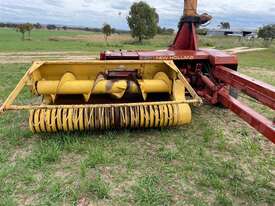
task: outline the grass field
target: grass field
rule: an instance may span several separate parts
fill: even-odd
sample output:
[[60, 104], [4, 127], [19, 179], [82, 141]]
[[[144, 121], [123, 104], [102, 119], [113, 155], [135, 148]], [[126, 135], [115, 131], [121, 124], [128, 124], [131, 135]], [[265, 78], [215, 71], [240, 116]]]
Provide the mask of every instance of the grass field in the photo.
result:
[[[8, 52], [31, 51], [84, 51], [95, 52], [102, 51], [110, 49], [127, 49], [129, 50], [137, 48], [135, 41], [127, 34], [123, 35], [112, 35], [109, 39], [109, 43], [107, 44], [105, 43], [104, 36], [100, 34], [82, 31], [59, 31], [37, 30], [32, 31], [31, 35], [32, 39], [31, 41], [25, 40], [27, 41], [21, 41], [21, 34], [11, 29], [0, 29], [0, 52]], [[145, 40], [142, 45], [138, 45], [138, 48], [145, 50], [152, 49], [158, 49], [165, 48], [172, 40], [174, 36], [157, 35], [152, 41]]]
[[[33, 30], [31, 34], [31, 41], [21, 41], [21, 33], [17, 32], [13, 29], [6, 29], [0, 28], [0, 52], [9, 52], [32, 51], [86, 51], [94, 53], [99, 51], [123, 49], [132, 50], [136, 49], [145, 50], [154, 50], [166, 48], [174, 40], [174, 35], [157, 35], [153, 40], [144, 40], [143, 44], [138, 44], [133, 40], [129, 34], [123, 34], [121, 35], [115, 34], [110, 37], [107, 45], [104, 39], [104, 36], [98, 33], [94, 33], [82, 31], [65, 31], [61, 30], [57, 31], [39, 30]], [[215, 47], [219, 49], [224, 49], [243, 46], [250, 47], [263, 47], [264, 43], [260, 40], [251, 41], [245, 40], [240, 41], [238, 37], [200, 37], [200, 45], [206, 47]], [[271, 45], [272, 48], [275, 48], [275, 45]]]
[[[226, 109], [205, 105], [199, 108], [193, 108], [193, 123], [179, 128], [155, 130], [142, 130], [134, 131], [128, 130], [103, 132], [60, 134], [44, 134], [34, 135], [29, 131], [27, 122], [28, 114], [24, 112], [10, 112], [0, 117], [0, 205], [82, 205], [88, 202], [92, 205], [194, 205], [198, 206], [207, 205], [274, 205], [275, 199], [275, 148], [271, 143]], [[22, 42], [18, 33], [4, 30], [0, 30], [0, 51], [4, 52], [13, 51], [52, 51], [56, 50], [79, 51], [98, 51], [106, 47], [95, 46], [101, 44], [90, 41], [48, 41], [48, 37], [83, 35], [75, 32], [33, 32], [33, 42]], [[274, 48], [263, 52], [256, 52], [239, 55], [241, 72], [275, 85], [275, 57]], [[29, 64], [0, 64], [0, 103], [4, 100], [25, 72]], [[165, 48], [165, 42], [169, 42], [171, 37], [160, 36], [146, 45], [141, 45], [128, 44], [132, 48]], [[27, 101], [30, 96], [25, 90], [19, 101]], [[254, 105], [268, 116], [272, 116], [269, 110], [263, 110], [256, 104]], [[162, 38], [164, 42], [158, 43], [154, 42]], [[127, 37], [125, 41], [133, 41]], [[116, 44], [110, 41], [110, 45]]]

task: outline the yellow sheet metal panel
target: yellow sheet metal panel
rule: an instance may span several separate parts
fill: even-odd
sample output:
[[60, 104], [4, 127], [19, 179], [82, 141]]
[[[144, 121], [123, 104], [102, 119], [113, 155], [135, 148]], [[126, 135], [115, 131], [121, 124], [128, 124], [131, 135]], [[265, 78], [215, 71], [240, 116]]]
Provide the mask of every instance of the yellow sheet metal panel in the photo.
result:
[[33, 80], [38, 81], [42, 79], [53, 80], [60, 80], [63, 75], [67, 72], [71, 73], [78, 79], [88, 80], [89, 79], [95, 79], [99, 73], [104, 73], [109, 70], [126, 70], [130, 68], [130, 70], [137, 70], [140, 75], [147, 79], [153, 79], [154, 75], [158, 72], [165, 72], [170, 77], [174, 72], [165, 65], [163, 61], [159, 60], [149, 61], [111, 61], [105, 62], [101, 61], [81, 62], [69, 62], [71, 63], [65, 62], [46, 62], [43, 64], [32, 73]]
[[[33, 132], [46, 132], [96, 130], [103, 130], [117, 128], [158, 128], [183, 125], [191, 122], [191, 111], [190, 107], [187, 103], [201, 102], [184, 76], [179, 75], [180, 72], [173, 62], [161, 61], [110, 61], [106, 62], [98, 61], [91, 62], [50, 62], [40, 63], [32, 67], [19, 83], [6, 102], [3, 108], [24, 109], [30, 109], [29, 125]], [[22, 89], [26, 82], [30, 82], [32, 92], [37, 95], [43, 95], [43, 105], [22, 105], [20, 106], [11, 104]], [[108, 74], [114, 74], [115, 71], [134, 72], [134, 79], [128, 78], [123, 76], [108, 76]], [[110, 94], [110, 99], [101, 100], [102, 96], [97, 94]], [[186, 100], [184, 91], [188, 91], [193, 98]], [[163, 96], [157, 95], [154, 93], [167, 93]], [[72, 102], [61, 102], [67, 99], [72, 100]], [[136, 97], [131, 100], [131, 96]], [[83, 95], [84, 99], [80, 96]]]
[[[34, 89], [37, 82], [42, 80], [53, 81], [55, 80], [60, 81], [64, 74], [68, 72], [72, 74], [78, 80], [89, 80], [94, 79], [99, 73], [104, 72], [111, 70], [132, 68], [130, 70], [136, 69], [139, 75], [141, 75], [143, 79], [153, 79], [154, 75], [159, 72], [163, 72], [168, 75], [170, 79], [178, 78], [183, 81], [185, 86], [192, 96], [194, 101], [192, 102], [193, 104], [202, 102], [201, 100], [180, 72], [176, 66], [172, 61], [153, 60], [135, 61], [130, 60], [128, 61], [99, 61], [77, 62], [56, 61], [48, 62], [34, 62], [30, 69], [26, 73], [4, 103], [0, 108], [0, 113], [6, 110], [12, 110], [16, 108], [23, 108], [22, 106], [18, 107], [12, 106], [15, 99], [22, 90], [25, 85], [31, 82]], [[53, 94], [51, 99], [56, 99]], [[36, 93], [33, 89], [31, 92]], [[85, 95], [85, 96], [87, 100], [87, 95]], [[53, 103], [50, 100], [49, 103]]]
[[175, 80], [174, 84], [173, 85], [173, 100], [178, 101], [187, 99], [185, 97], [185, 86], [183, 82], [179, 80]]

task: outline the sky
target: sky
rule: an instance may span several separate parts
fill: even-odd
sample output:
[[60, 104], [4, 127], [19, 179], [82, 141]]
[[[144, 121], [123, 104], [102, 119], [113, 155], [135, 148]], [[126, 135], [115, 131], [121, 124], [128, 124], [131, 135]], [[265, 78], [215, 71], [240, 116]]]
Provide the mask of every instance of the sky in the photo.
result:
[[[48, 24], [69, 25], [67, 26], [101, 27], [105, 23], [109, 23], [114, 27], [120, 29], [128, 29], [126, 18], [130, 7], [136, 0], [0, 0], [0, 22], [17, 22], [15, 23], [26, 22]], [[222, 21], [229, 21], [232, 28], [256, 28], [266, 24], [275, 23], [275, 0], [251, 0], [247, 1], [241, 0], [199, 0], [199, 13], [207, 12], [215, 18], [209, 26], [215, 28]], [[183, 12], [183, 4], [184, 0], [143, 0], [156, 9], [160, 17], [160, 26], [172, 28], [176, 28], [180, 17]]]

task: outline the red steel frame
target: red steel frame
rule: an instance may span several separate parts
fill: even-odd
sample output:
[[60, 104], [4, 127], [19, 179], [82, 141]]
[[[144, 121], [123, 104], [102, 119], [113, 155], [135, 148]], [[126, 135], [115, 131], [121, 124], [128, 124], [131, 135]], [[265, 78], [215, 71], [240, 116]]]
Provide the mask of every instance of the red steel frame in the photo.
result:
[[231, 86], [245, 93], [251, 97], [254, 98], [260, 102], [274, 110], [275, 110], [275, 87], [247, 76], [222, 66], [217, 66], [213, 71], [213, 75], [218, 79]]
[[[275, 110], [275, 88], [272, 86], [241, 74], [237, 72], [238, 61], [236, 55], [231, 55], [221, 51], [208, 49], [198, 49], [197, 43], [196, 26], [200, 22], [195, 22], [191, 17], [184, 21], [172, 45], [166, 51], [130, 51], [104, 52], [100, 54], [100, 60], [111, 60], [115, 59], [119, 60], [140, 59], [166, 59], [175, 60], [175, 63], [181, 63], [190, 62], [198, 65], [194, 68], [188, 69], [184, 68], [180, 68], [183, 73], [186, 77], [190, 76], [197, 81], [195, 82], [190, 82], [198, 94], [208, 102], [214, 105], [219, 103], [225, 106], [265, 136], [272, 142], [275, 143], [275, 111], [274, 114], [274, 120], [270, 121], [249, 107], [230, 95], [227, 87], [233, 87], [255, 99], [274, 110]], [[207, 61], [211, 65], [211, 69], [207, 74], [200, 69], [202, 62]]]
[[196, 28], [194, 24], [187, 23], [183, 23], [183, 24], [181, 28], [177, 34], [173, 44], [172, 45], [169, 49], [170, 50], [191, 50], [196, 51], [198, 48], [197, 41]]
[[275, 143], [275, 127], [274, 122], [273, 122], [269, 120], [246, 105], [229, 95], [227, 91], [223, 88], [218, 92], [218, 96], [219, 102], [236, 114], [245, 121], [261, 133], [266, 137], [272, 142]]
[[249, 107], [230, 95], [228, 90], [225, 86], [229, 85], [241, 91], [254, 98], [263, 104], [275, 110], [275, 87], [246, 76], [223, 66], [217, 66], [213, 71], [214, 78], [223, 82], [217, 85], [211, 81], [208, 77], [202, 75], [202, 78], [205, 85], [214, 93], [211, 97], [207, 92], [200, 92], [201, 96], [204, 96], [207, 101], [214, 104], [217, 103], [221, 103], [261, 133], [271, 141], [275, 144], [275, 126], [274, 122], [269, 120]]

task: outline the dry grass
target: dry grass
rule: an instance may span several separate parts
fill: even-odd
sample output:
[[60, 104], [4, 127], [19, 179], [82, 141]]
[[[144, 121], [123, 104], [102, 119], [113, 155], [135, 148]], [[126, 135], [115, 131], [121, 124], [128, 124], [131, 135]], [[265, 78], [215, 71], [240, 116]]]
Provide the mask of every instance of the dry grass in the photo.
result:
[[[100, 33], [96, 34], [86, 35], [65, 36], [55, 36], [49, 37], [49, 40], [54, 41], [78, 41], [93, 42], [97, 41], [98, 42], [105, 42], [105, 36]], [[133, 40], [129, 34], [114, 34], [109, 37], [108, 36], [108, 41], [111, 42], [129, 42]]]

